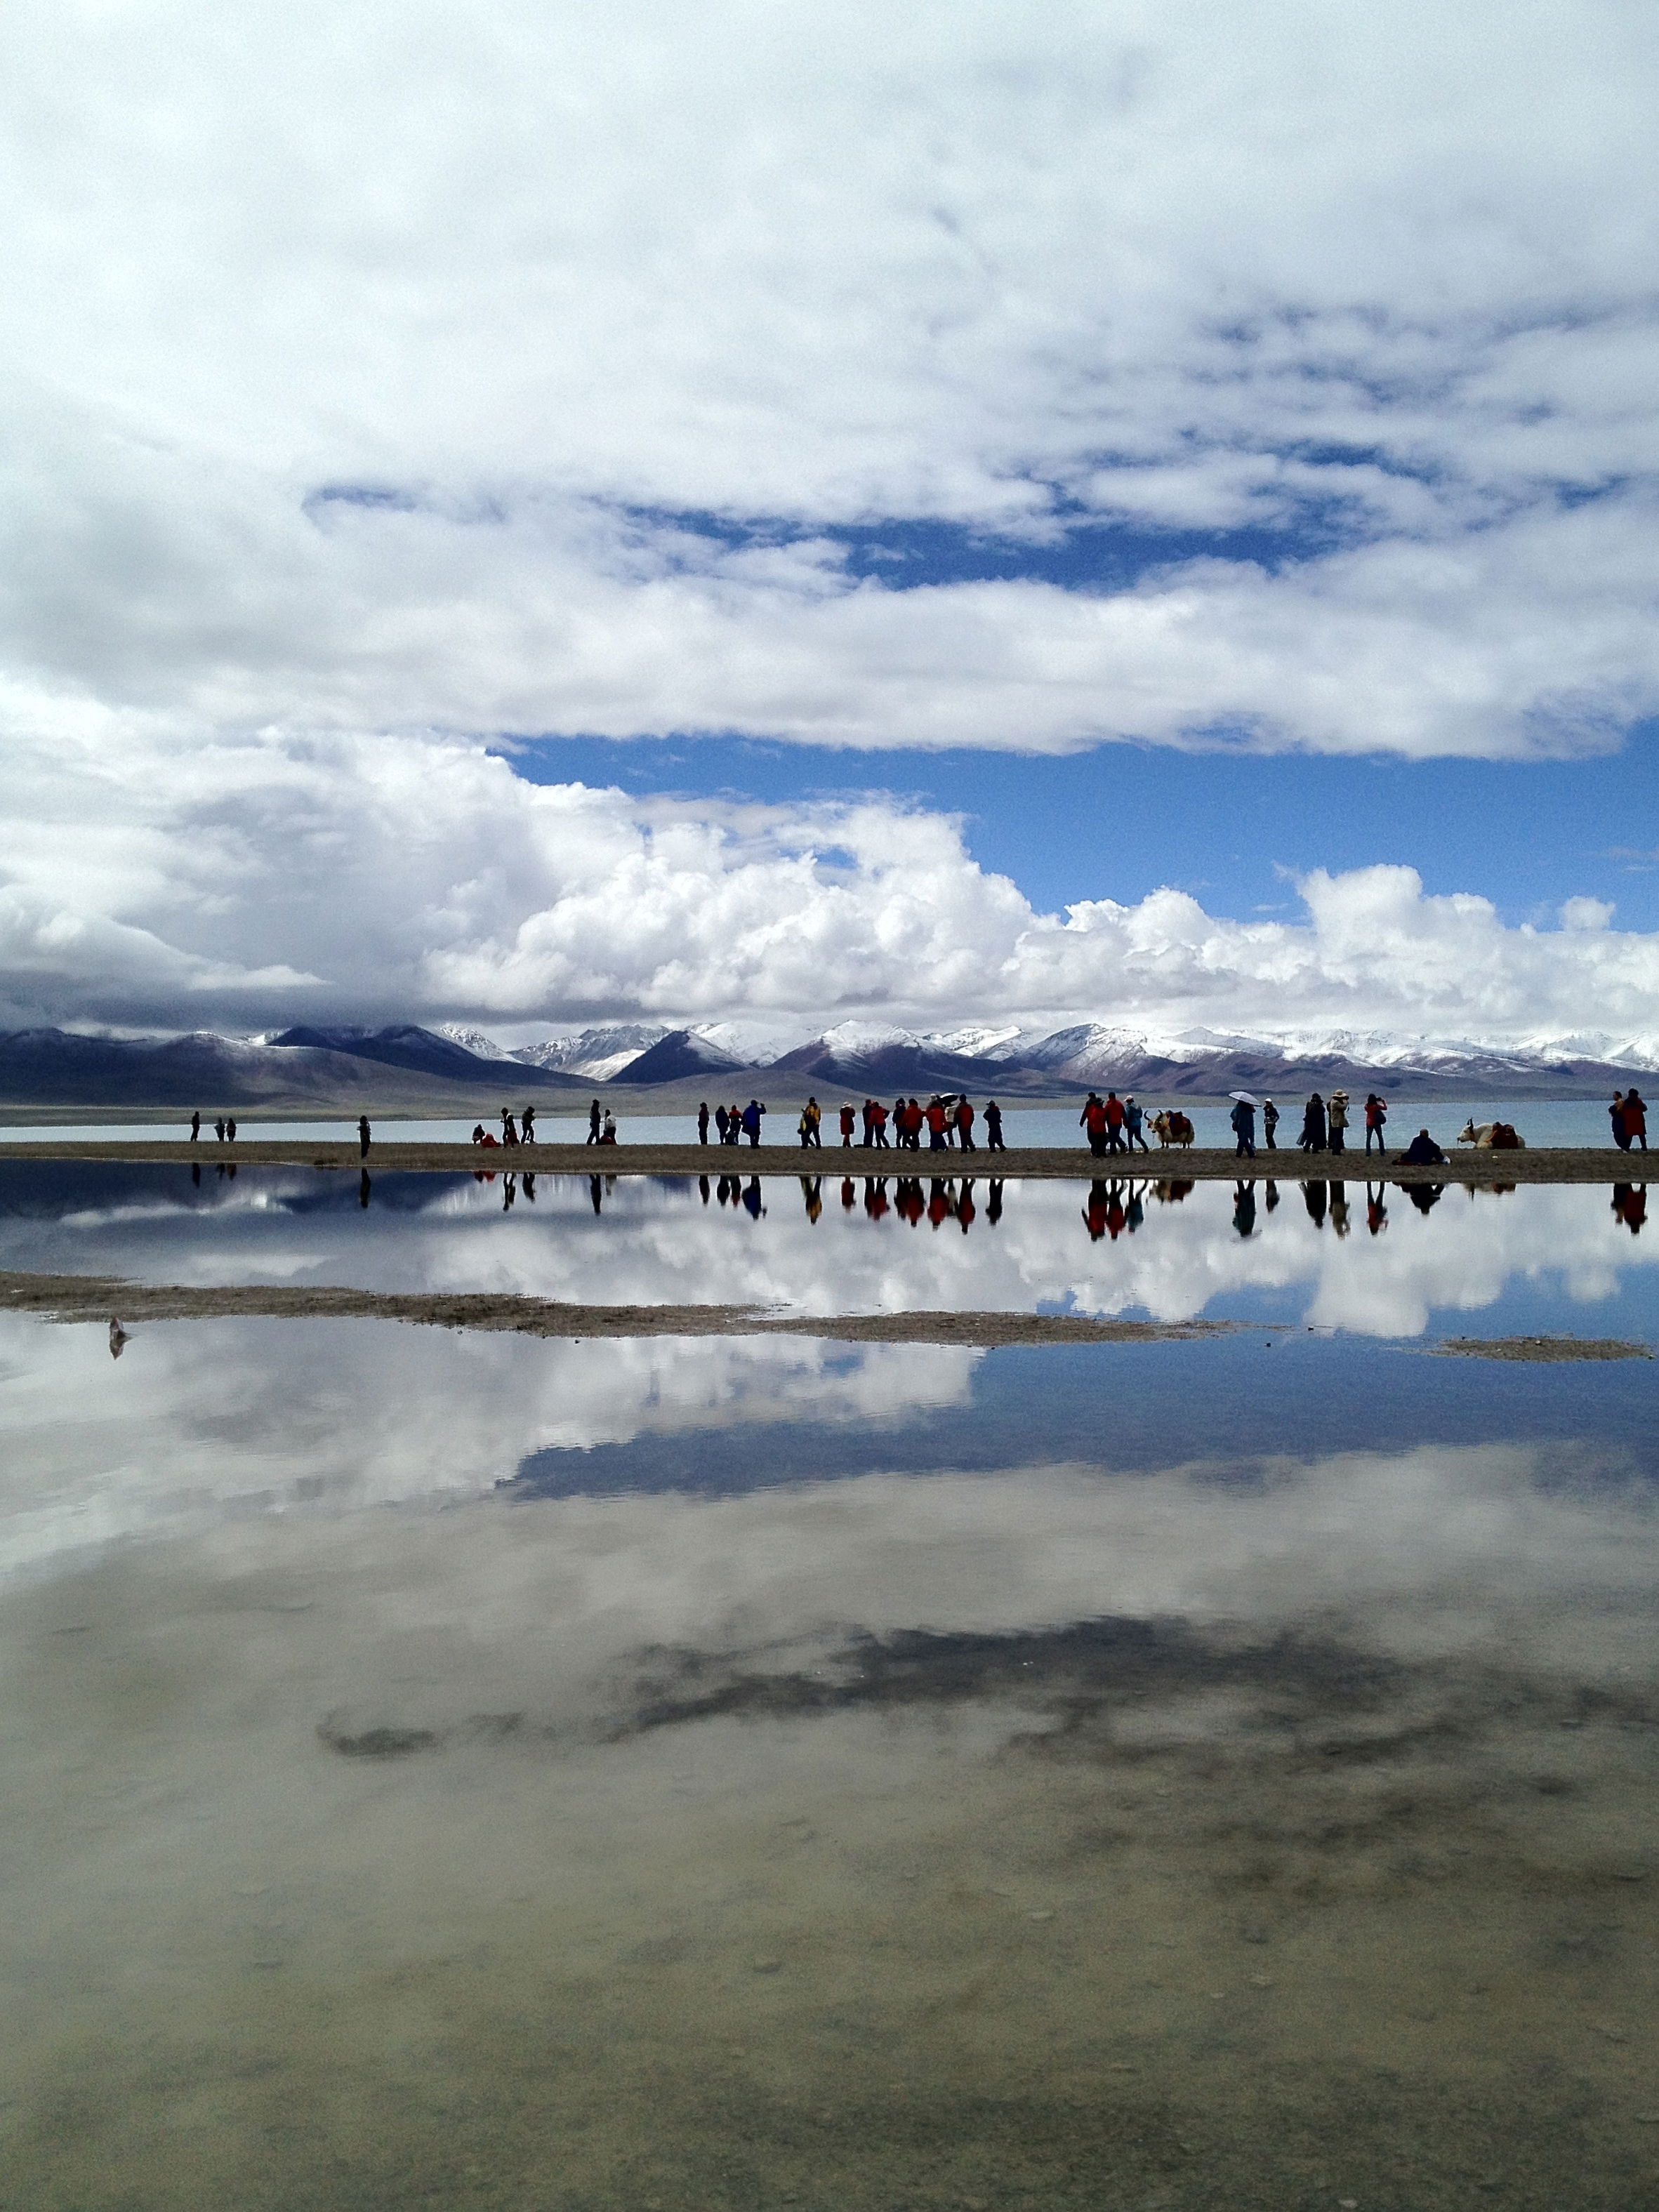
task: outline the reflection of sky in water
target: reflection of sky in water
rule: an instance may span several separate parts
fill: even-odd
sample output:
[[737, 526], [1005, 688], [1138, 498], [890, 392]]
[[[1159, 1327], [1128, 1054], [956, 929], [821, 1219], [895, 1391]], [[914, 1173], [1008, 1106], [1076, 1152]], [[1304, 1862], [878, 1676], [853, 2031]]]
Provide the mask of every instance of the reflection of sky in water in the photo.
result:
[[183, 1168], [0, 1164], [0, 1267], [21, 1270], [106, 1273], [188, 1285], [251, 1282], [503, 1291], [609, 1304], [734, 1303], [811, 1314], [944, 1310], [1045, 1310], [1176, 1320], [1209, 1315], [1401, 1337], [1439, 1328], [1659, 1334], [1658, 1230], [1645, 1233], [1645, 1194], [1602, 1186], [1525, 1188], [1504, 1195], [1449, 1187], [1425, 1213], [1412, 1193], [1351, 1181], [1340, 1185], [1019, 1182], [816, 1179], [697, 1181], [617, 1177], [608, 1186], [580, 1177], [373, 1176], [365, 1195], [356, 1175], [244, 1168], [233, 1180], [206, 1170], [198, 1188]]

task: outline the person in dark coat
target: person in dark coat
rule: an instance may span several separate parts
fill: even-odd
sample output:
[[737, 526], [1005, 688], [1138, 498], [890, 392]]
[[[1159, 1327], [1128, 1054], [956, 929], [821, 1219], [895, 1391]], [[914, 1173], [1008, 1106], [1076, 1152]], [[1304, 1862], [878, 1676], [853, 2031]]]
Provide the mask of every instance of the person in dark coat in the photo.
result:
[[710, 1110], [706, 1101], [700, 1103], [697, 1115], [698, 1142], [706, 1146], [708, 1142], [708, 1132], [710, 1118]]
[[1648, 1150], [1645, 1131], [1645, 1105], [1638, 1092], [1632, 1088], [1625, 1094], [1624, 1109], [1624, 1122], [1627, 1140], [1627, 1149], [1638, 1146], [1644, 1152]]
[[366, 1157], [370, 1148], [371, 1138], [371, 1126], [367, 1115], [359, 1116], [358, 1129], [360, 1146], [360, 1157]]
[[1404, 1164], [1443, 1164], [1446, 1161], [1444, 1153], [1425, 1127], [1412, 1141], [1401, 1157]]
[[602, 1120], [601, 1103], [595, 1098], [591, 1103], [589, 1117], [589, 1132], [586, 1143], [597, 1146], [600, 1139]]
[[534, 1128], [535, 1109], [532, 1105], [522, 1110], [520, 1116], [521, 1141], [525, 1146], [532, 1145], [536, 1142]]
[[198, 1110], [192, 1112], [190, 1125], [190, 1141], [193, 1144], [198, 1141], [202, 1118]]
[[1613, 1138], [1616, 1146], [1622, 1151], [1629, 1150], [1630, 1139], [1625, 1120], [1625, 1094], [1615, 1090], [1608, 1112]]
[[1236, 1135], [1236, 1158], [1255, 1158], [1255, 1108], [1245, 1100], [1237, 1100], [1234, 1104], [1229, 1118]]
[[1320, 1095], [1316, 1093], [1310, 1095], [1304, 1109], [1299, 1148], [1307, 1152], [1325, 1151], [1327, 1145], [1327, 1128], [1324, 1103]]
[[1002, 1124], [1002, 1111], [996, 1101], [989, 1100], [982, 1111], [987, 1137], [987, 1148], [993, 1152], [1004, 1152], [1006, 1148], [1004, 1141]]
[[1276, 1129], [1280, 1117], [1279, 1111], [1273, 1100], [1269, 1098], [1264, 1101], [1262, 1110], [1264, 1142], [1267, 1149], [1276, 1150]]

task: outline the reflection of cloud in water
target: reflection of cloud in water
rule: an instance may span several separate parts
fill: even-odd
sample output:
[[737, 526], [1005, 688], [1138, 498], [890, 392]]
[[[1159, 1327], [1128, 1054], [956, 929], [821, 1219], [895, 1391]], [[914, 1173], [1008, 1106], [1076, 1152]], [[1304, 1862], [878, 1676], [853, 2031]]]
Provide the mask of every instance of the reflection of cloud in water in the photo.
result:
[[1281, 1182], [1275, 1207], [1258, 1179], [1254, 1235], [1238, 1236], [1231, 1185], [1199, 1185], [1182, 1202], [1161, 1204], [1146, 1190], [1139, 1222], [1112, 1241], [1090, 1243], [1081, 1183], [1008, 1183], [1000, 1224], [989, 1223], [987, 1182], [977, 1182], [973, 1233], [964, 1237], [956, 1220], [909, 1229], [890, 1211], [878, 1224], [866, 1217], [862, 1177], [844, 1210], [838, 1175], [823, 1176], [822, 1218], [812, 1223], [793, 1178], [768, 1183], [765, 1219], [700, 1202], [696, 1186], [620, 1178], [595, 1218], [585, 1179], [539, 1177], [533, 1207], [524, 1197], [504, 1216], [495, 1186], [382, 1177], [368, 1214], [334, 1199], [334, 1180], [286, 1172], [211, 1192], [203, 1208], [105, 1205], [61, 1219], [9, 1218], [0, 1223], [0, 1256], [11, 1267], [133, 1273], [184, 1283], [316, 1280], [373, 1288], [509, 1291], [580, 1303], [745, 1303], [807, 1313], [1060, 1307], [1102, 1316], [1142, 1312], [1171, 1322], [1278, 1293], [1289, 1317], [1376, 1335], [1420, 1334], [1435, 1309], [1474, 1313], [1518, 1283], [1543, 1281], [1575, 1304], [1603, 1303], [1659, 1254], [1659, 1238], [1633, 1239], [1599, 1187], [1526, 1188], [1500, 1200], [1451, 1188], [1426, 1217], [1397, 1188], [1382, 1194], [1387, 1225], [1370, 1234], [1364, 1181], [1347, 1182], [1345, 1236], [1336, 1206], [1316, 1226], [1297, 1185]]
[[216, 1322], [143, 1326], [115, 1370], [100, 1328], [53, 1327], [11, 1316], [0, 1318], [1, 1559], [13, 1566], [119, 1537], [198, 1526], [228, 1508], [286, 1510], [307, 1503], [334, 1509], [446, 1492], [473, 1493], [512, 1475], [527, 1452], [620, 1443], [646, 1433], [710, 1430], [757, 1419], [837, 1422], [890, 1419], [968, 1402], [978, 1352], [963, 1347], [822, 1345], [802, 1340], [666, 1338], [557, 1342], [362, 1322]]

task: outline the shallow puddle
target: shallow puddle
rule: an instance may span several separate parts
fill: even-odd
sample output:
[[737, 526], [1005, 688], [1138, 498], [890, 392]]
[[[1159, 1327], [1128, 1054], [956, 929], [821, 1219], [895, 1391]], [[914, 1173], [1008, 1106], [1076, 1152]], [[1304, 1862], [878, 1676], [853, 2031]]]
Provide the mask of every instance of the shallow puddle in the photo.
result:
[[[1649, 1340], [1646, 1249], [1592, 1190], [1446, 1200], [1339, 1243], [1287, 1188], [1283, 1246], [1237, 1235], [1231, 1190], [1200, 1189], [1094, 1248], [1073, 1190], [1009, 1185], [997, 1236], [829, 1215], [775, 1204], [757, 1224], [672, 1185], [584, 1218], [585, 1185], [521, 1223], [445, 1184], [402, 1211], [295, 1206], [279, 1176], [270, 1205], [182, 1213], [171, 1200], [10, 1206], [7, 1263], [220, 1280], [286, 1253], [337, 1280], [344, 1254], [424, 1282], [499, 1267], [617, 1296], [678, 1250], [690, 1295], [941, 1296], [912, 1252], [993, 1253], [958, 1303], [1092, 1296], [1277, 1301], [1294, 1319], [1206, 1342], [1003, 1350], [746, 1337], [551, 1341], [366, 1322], [230, 1320], [139, 1324], [112, 1361], [105, 1328], [0, 1317], [0, 2201], [55, 2212], [428, 2205], [579, 2212], [767, 2208], [1589, 2208], [1622, 2212], [1659, 2197], [1659, 1668], [1652, 1361], [1554, 1364], [1425, 1357], [1420, 1344], [1309, 1328], [1315, 1301], [1375, 1294], [1485, 1328], [1565, 1316], [1582, 1334]], [[1396, 1277], [1362, 1274], [1412, 1239], [1419, 1246]], [[1227, 1277], [1236, 1250], [1279, 1273]]]

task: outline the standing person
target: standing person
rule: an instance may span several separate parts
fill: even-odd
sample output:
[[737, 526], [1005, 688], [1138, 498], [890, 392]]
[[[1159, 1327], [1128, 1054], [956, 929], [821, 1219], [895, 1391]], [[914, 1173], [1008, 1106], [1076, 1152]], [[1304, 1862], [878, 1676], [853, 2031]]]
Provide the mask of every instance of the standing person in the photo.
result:
[[1089, 1094], [1079, 1118], [1079, 1126], [1085, 1129], [1091, 1155], [1097, 1158], [1103, 1157], [1106, 1147], [1106, 1115], [1104, 1103], [1092, 1090]]
[[1262, 1110], [1263, 1129], [1266, 1149], [1276, 1150], [1276, 1129], [1279, 1118], [1279, 1113], [1274, 1103], [1270, 1097], [1264, 1102]]
[[617, 1127], [613, 1113], [607, 1107], [603, 1115], [601, 1133], [598, 1142], [602, 1146], [616, 1146], [617, 1141]]
[[1236, 1135], [1236, 1158], [1255, 1158], [1255, 1106], [1243, 1098], [1236, 1100], [1229, 1119]]
[[889, 1118], [888, 1110], [881, 1099], [872, 1100], [872, 1140], [875, 1149], [890, 1149], [887, 1130]]
[[697, 1116], [698, 1143], [702, 1146], [708, 1146], [710, 1114], [708, 1102], [700, 1102]]
[[839, 1112], [839, 1125], [842, 1148], [852, 1148], [856, 1118], [855, 1110], [849, 1102], [843, 1102]]
[[1002, 1124], [1002, 1111], [997, 1102], [990, 1100], [984, 1109], [983, 1116], [987, 1138], [987, 1148], [993, 1152], [1004, 1152], [1006, 1148], [1004, 1141]]
[[719, 1143], [723, 1146], [727, 1141], [728, 1113], [724, 1103], [719, 1103], [715, 1109], [714, 1118]]
[[874, 1115], [875, 1100], [871, 1097], [866, 1095], [861, 1111], [861, 1116], [863, 1131], [862, 1147], [867, 1149], [873, 1145]]
[[358, 1131], [360, 1147], [360, 1158], [365, 1158], [370, 1149], [371, 1137], [371, 1126], [367, 1115], [359, 1116]]
[[956, 1125], [959, 1146], [964, 1152], [975, 1151], [977, 1147], [972, 1133], [975, 1118], [975, 1110], [965, 1095], [960, 1099], [956, 1112]]
[[1115, 1090], [1109, 1089], [1104, 1108], [1106, 1124], [1106, 1148], [1109, 1152], [1117, 1153], [1124, 1150], [1123, 1130], [1126, 1118], [1124, 1107]]
[[591, 1103], [589, 1116], [589, 1132], [586, 1142], [590, 1145], [596, 1145], [600, 1141], [602, 1124], [602, 1111], [600, 1103], [597, 1098]]
[[1328, 1115], [1328, 1149], [1334, 1154], [1341, 1153], [1345, 1149], [1345, 1134], [1347, 1115], [1348, 1093], [1340, 1089], [1331, 1094]]
[[809, 1097], [803, 1117], [807, 1125], [807, 1133], [805, 1140], [811, 1148], [821, 1149], [821, 1131], [822, 1112], [815, 1097]]
[[1608, 1112], [1613, 1141], [1621, 1152], [1629, 1150], [1630, 1139], [1626, 1122], [1626, 1107], [1625, 1094], [1616, 1090]]
[[761, 1118], [768, 1110], [767, 1107], [752, 1097], [740, 1117], [743, 1132], [748, 1136], [751, 1148], [758, 1148], [761, 1139]]
[[232, 1144], [236, 1141], [237, 1131], [237, 1125], [234, 1116], [228, 1116], [225, 1124], [226, 1141]]
[[[532, 1105], [522, 1110], [520, 1117], [521, 1140], [526, 1146], [533, 1145], [536, 1140], [534, 1133], [535, 1109]], [[526, 1184], [526, 1195], [534, 1198]]]
[[1318, 1093], [1310, 1094], [1304, 1109], [1299, 1148], [1307, 1152], [1325, 1151], [1327, 1131], [1324, 1102]]
[[925, 1114], [929, 1133], [929, 1151], [938, 1151], [948, 1149], [946, 1134], [947, 1119], [945, 1108], [939, 1096], [934, 1095]]
[[201, 1117], [199, 1110], [194, 1110], [191, 1118], [190, 1127], [190, 1142], [194, 1145], [198, 1140], [201, 1124]]
[[1645, 1105], [1638, 1092], [1633, 1088], [1626, 1093], [1624, 1103], [1624, 1121], [1628, 1147], [1638, 1146], [1645, 1153], [1648, 1149], [1645, 1131]]
[[516, 1147], [520, 1141], [518, 1130], [512, 1110], [502, 1109], [501, 1115], [502, 1131], [501, 1143], [505, 1146]]
[[1138, 1143], [1143, 1153], [1150, 1150], [1144, 1135], [1144, 1110], [1132, 1095], [1124, 1099], [1125, 1127], [1127, 1150], [1132, 1155]]
[[1384, 1132], [1387, 1117], [1386, 1101], [1374, 1093], [1367, 1094], [1364, 1110], [1365, 1150], [1367, 1157], [1370, 1154], [1374, 1137], [1379, 1154], [1383, 1159], [1387, 1158]]
[[225, 1139], [226, 1123], [223, 1115], [216, 1117], [213, 1126], [216, 1139], [222, 1146]]

